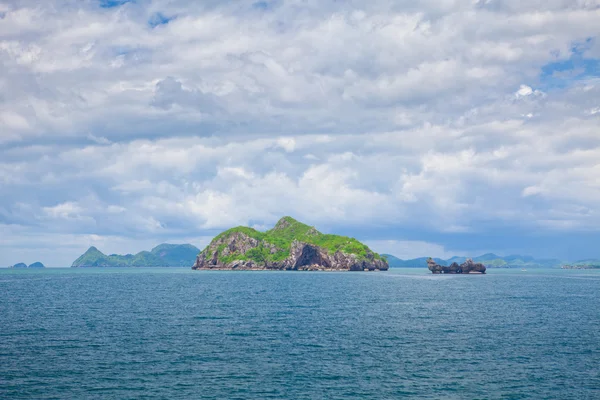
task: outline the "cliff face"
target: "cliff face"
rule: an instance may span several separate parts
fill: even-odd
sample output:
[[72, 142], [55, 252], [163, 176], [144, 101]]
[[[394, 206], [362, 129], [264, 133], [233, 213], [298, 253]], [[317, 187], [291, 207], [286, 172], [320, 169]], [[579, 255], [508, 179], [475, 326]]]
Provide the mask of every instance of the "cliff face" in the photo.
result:
[[198, 270], [317, 270], [340, 271], [388, 270], [388, 264], [383, 258], [355, 239], [336, 235], [323, 235], [314, 228], [298, 222], [289, 217], [283, 217], [273, 229], [264, 233], [245, 227], [234, 228], [219, 235], [199, 254], [192, 268]]
[[439, 274], [443, 273], [448, 274], [461, 274], [478, 273], [485, 274], [486, 269], [485, 265], [479, 263], [475, 263], [472, 259], [468, 259], [463, 263], [459, 265], [456, 261], [449, 266], [443, 266], [438, 264], [431, 258], [427, 259], [428, 269], [434, 274]]

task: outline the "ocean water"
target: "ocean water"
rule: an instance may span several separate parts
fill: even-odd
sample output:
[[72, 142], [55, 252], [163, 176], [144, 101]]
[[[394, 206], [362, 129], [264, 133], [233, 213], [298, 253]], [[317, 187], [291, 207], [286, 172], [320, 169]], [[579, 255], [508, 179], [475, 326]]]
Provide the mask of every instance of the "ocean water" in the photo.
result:
[[485, 276], [433, 276], [426, 270], [402, 269], [376, 273], [281, 272], [204, 272], [185, 269], [50, 269], [42, 270], [0, 270], [0, 399], [136, 399], [373, 399], [600, 399], [600, 271], [552, 270], [491, 270]]

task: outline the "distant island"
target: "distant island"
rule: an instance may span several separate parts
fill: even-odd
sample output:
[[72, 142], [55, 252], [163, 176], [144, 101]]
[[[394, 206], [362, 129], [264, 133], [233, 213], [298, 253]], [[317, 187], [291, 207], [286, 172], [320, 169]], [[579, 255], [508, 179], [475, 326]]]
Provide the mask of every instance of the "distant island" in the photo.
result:
[[22, 269], [29, 268], [45, 268], [44, 264], [43, 264], [40, 262], [36, 262], [29, 265], [28, 265], [24, 263], [18, 263], [9, 267], [10, 268]]
[[571, 265], [562, 265], [561, 268], [564, 269], [600, 269], [600, 262], [595, 262], [590, 264], [582, 263], [578, 263]]
[[102, 267], [188, 267], [193, 264], [200, 250], [195, 246], [188, 244], [161, 244], [148, 251], [143, 251], [136, 254], [119, 255], [115, 254], [109, 255], [105, 255], [94, 246], [90, 247], [87, 251], [73, 262], [71, 268]]
[[[518, 255], [500, 256], [492, 253], [488, 253], [480, 256], [471, 258], [473, 262], [480, 263], [486, 266], [486, 268], [559, 268], [566, 262], [556, 259], [539, 259], [529, 256]], [[403, 260], [389, 254], [382, 254], [391, 268], [428, 268], [428, 257], [422, 257], [413, 259]], [[454, 263], [461, 264], [467, 261], [468, 257], [455, 257], [446, 260], [439, 258], [432, 258], [439, 266], [449, 266]], [[586, 262], [576, 262], [577, 265]]]
[[387, 270], [388, 264], [385, 259], [354, 238], [321, 233], [314, 228], [289, 217], [282, 217], [273, 229], [263, 232], [243, 226], [230, 229], [216, 236], [211, 242], [198, 256], [192, 268], [196, 270], [299, 270], [340, 271], [364, 271]]
[[427, 261], [429, 271], [430, 270], [433, 274], [466, 274], [475, 273], [486, 274], [486, 266], [481, 263], [475, 263], [472, 259], [468, 259], [460, 265], [455, 262], [448, 266], [444, 266], [437, 264], [435, 260], [429, 257]]

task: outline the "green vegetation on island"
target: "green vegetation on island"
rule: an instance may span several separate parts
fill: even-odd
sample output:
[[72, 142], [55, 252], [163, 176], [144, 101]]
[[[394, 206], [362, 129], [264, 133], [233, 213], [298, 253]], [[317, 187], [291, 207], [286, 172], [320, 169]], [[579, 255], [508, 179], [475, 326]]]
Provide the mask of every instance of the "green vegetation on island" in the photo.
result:
[[265, 232], [261, 232], [251, 228], [242, 226], [229, 229], [216, 236], [211, 242], [200, 254], [196, 262], [195, 269], [215, 268], [220, 269], [301, 269], [310, 267], [326, 269], [348, 269], [351, 263], [356, 268], [363, 264], [366, 270], [370, 268], [367, 264], [378, 267], [372, 269], [387, 269], [387, 262], [378, 254], [373, 252], [365, 245], [354, 238], [343, 236], [321, 233], [313, 227], [302, 223], [290, 217], [282, 217], [274, 228]]
[[193, 264], [199, 251], [195, 246], [188, 244], [162, 244], [157, 246], [150, 251], [143, 251], [136, 254], [119, 255], [115, 254], [110, 255], [106, 255], [93, 246], [89, 248], [86, 252], [73, 262], [72, 267], [189, 267]]

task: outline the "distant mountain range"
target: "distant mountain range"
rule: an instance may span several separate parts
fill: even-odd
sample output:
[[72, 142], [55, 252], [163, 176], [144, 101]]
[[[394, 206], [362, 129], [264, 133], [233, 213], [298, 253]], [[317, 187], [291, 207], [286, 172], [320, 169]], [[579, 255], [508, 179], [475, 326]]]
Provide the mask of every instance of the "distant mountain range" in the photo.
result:
[[[473, 261], [482, 263], [489, 268], [557, 268], [569, 263], [556, 259], [536, 259], [530, 256], [514, 255], [506, 256], [502, 257], [492, 253], [488, 253], [477, 257], [472, 257]], [[390, 267], [394, 268], [409, 267], [427, 268], [427, 261], [428, 257], [422, 257], [413, 259], [405, 260], [400, 259], [392, 255], [386, 254], [382, 254], [387, 260]], [[447, 266], [455, 262], [459, 264], [463, 263], [468, 258], [456, 256], [446, 260], [438, 258], [433, 258], [436, 263], [440, 265]], [[583, 265], [600, 265], [600, 260], [582, 260], [570, 264]]]
[[28, 265], [24, 263], [18, 263], [14, 265], [9, 267], [10, 268], [24, 269], [25, 268], [45, 268], [45, 266], [40, 262], [35, 262], [35, 263]]
[[93, 246], [89, 248], [86, 252], [74, 261], [71, 267], [77, 268], [88, 267], [192, 267], [200, 250], [191, 244], [161, 244], [149, 251], [143, 251], [136, 254], [119, 255], [115, 254], [110, 255], [106, 255]]

